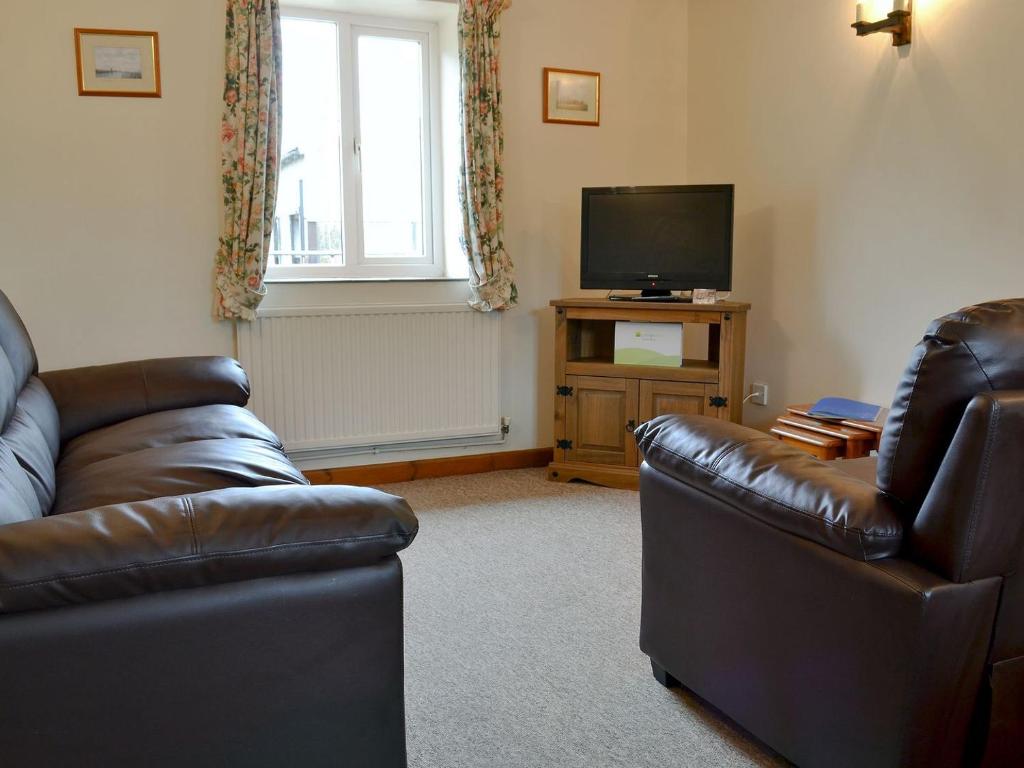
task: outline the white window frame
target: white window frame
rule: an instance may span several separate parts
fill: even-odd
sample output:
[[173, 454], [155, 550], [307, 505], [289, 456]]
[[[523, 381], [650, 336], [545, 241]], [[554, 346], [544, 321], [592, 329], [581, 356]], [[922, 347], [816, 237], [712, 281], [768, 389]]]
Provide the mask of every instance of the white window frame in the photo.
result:
[[[418, 20], [368, 16], [295, 7], [281, 9], [281, 17], [333, 22], [336, 26], [338, 58], [338, 102], [340, 106], [341, 210], [344, 265], [269, 265], [266, 276], [268, 280], [392, 279], [418, 277], [443, 277], [444, 271], [443, 199], [440, 86], [440, 44], [437, 24]], [[421, 43], [423, 83], [423, 130], [421, 154], [423, 161], [423, 233], [424, 257], [419, 259], [366, 257], [363, 244], [362, 177], [359, 159], [360, 148], [357, 43], [362, 34], [415, 40]]]

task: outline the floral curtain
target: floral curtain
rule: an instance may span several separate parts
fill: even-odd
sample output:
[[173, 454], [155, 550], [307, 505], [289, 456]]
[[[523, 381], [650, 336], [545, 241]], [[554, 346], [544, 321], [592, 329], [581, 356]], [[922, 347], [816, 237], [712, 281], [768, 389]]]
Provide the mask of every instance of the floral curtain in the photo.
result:
[[277, 189], [280, 148], [281, 104], [281, 32], [278, 0], [227, 0], [224, 104], [221, 128], [221, 166], [223, 190], [223, 224], [215, 264], [215, 316], [220, 319], [255, 320], [256, 309], [266, 294], [264, 279], [270, 246]]
[[500, 14], [510, 6], [510, 0], [459, 0], [459, 28], [462, 119], [462, 164], [459, 181], [459, 193], [463, 216], [462, 246], [470, 266], [471, 306], [481, 311], [508, 310], [517, 303], [517, 291], [513, 273], [513, 265], [504, 243], [503, 196], [504, 189], [502, 160], [503, 146], [499, 53], [500, 45]]

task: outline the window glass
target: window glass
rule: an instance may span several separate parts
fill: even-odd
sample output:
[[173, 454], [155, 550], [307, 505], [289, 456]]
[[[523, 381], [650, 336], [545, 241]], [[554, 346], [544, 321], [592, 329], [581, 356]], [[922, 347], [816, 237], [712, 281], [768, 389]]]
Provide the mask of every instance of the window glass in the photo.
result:
[[432, 167], [441, 157], [440, 132], [432, 130], [433, 94], [439, 94], [438, 63], [437, 26], [414, 20], [357, 17], [326, 11], [310, 11], [308, 16], [283, 16], [282, 153], [268, 278], [275, 279], [430, 277], [442, 275], [444, 266], [440, 247], [444, 193]]
[[358, 38], [358, 80], [360, 155], [364, 254], [366, 258], [420, 258], [424, 257], [424, 151], [423, 118], [424, 88], [422, 67], [423, 53], [420, 41], [361, 33]]
[[340, 113], [338, 79], [338, 45], [337, 24], [327, 21], [287, 18], [282, 20], [283, 71], [282, 96], [282, 154], [275, 222], [275, 230], [285, 221], [289, 226], [288, 233], [274, 232], [274, 244], [280, 244], [272, 254], [271, 265], [340, 265], [345, 263], [342, 222], [340, 143]]

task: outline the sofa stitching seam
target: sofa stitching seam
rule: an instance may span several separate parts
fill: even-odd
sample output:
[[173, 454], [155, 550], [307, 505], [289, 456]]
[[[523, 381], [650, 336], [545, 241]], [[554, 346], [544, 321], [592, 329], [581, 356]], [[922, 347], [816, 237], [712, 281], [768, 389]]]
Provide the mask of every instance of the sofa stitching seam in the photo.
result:
[[727, 456], [738, 448], [743, 443], [735, 442], [724, 448], [717, 458], [712, 461], [710, 465], [711, 470], [716, 470], [718, 466]]
[[961, 341], [978, 367], [982, 375], [988, 384], [991, 390], [995, 391], [996, 387], [993, 384], [987, 372], [975, 353], [970, 344], [965, 341]]
[[169, 558], [149, 563], [137, 563], [114, 569], [105, 569], [50, 578], [38, 579], [26, 582], [0, 583], [0, 590], [14, 590], [51, 584], [55, 584], [98, 576], [111, 575], [136, 570], [146, 570], [171, 564], [208, 561], [213, 559], [250, 557], [284, 549], [300, 549], [394, 538], [397, 537], [407, 544], [411, 539], [407, 534], [377, 534], [365, 536], [324, 540], [312, 542], [301, 542], [273, 545], [266, 547], [233, 552], [228, 551]]
[[139, 369], [143, 388], [144, 408], [147, 413], [151, 411], [150, 404], [148, 381], [145, 364], [139, 363]]
[[709, 465], [714, 472], [718, 467], [725, 458], [739, 448], [743, 446], [771, 438], [764, 438], [757, 436], [738, 441], [729, 446]]
[[199, 546], [194, 508], [191, 498], [187, 496], [182, 497], [191, 531], [193, 548], [193, 554], [199, 554], [200, 550]]
[[678, 453], [659, 443], [658, 447], [691, 465], [708, 473], [738, 488], [803, 516], [820, 522], [829, 527], [859, 535], [874, 538], [903, 538], [903, 533], [894, 534], [869, 533], [861, 529], [844, 526], [836, 522], [826, 520], [806, 511], [802, 510], [761, 492], [747, 487], [689, 458]]
[[866, 564], [888, 577], [901, 583], [913, 591], [920, 596], [924, 596], [924, 591], [915, 586], [910, 582], [891, 572], [883, 569], [876, 563], [869, 561]]

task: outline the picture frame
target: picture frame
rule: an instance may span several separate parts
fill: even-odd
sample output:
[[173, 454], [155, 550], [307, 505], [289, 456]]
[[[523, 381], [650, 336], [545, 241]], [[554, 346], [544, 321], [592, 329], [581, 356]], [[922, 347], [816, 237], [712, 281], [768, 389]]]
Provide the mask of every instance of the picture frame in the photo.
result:
[[158, 32], [147, 31], [83, 28], [74, 28], [78, 92], [80, 96], [142, 97], [161, 98], [161, 86]]
[[600, 73], [580, 70], [543, 68], [543, 122], [548, 123], [597, 127], [600, 123]]

